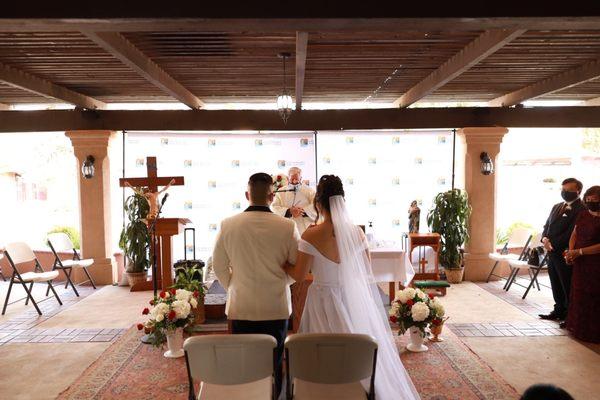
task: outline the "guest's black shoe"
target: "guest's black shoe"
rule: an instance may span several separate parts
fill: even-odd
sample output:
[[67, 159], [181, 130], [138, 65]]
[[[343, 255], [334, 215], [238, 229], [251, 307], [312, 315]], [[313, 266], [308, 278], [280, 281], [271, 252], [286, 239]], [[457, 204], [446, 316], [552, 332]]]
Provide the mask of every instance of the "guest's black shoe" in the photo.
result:
[[558, 321], [562, 319], [562, 316], [561, 316], [554, 311], [553, 311], [548, 314], [539, 314], [539, 317], [544, 320], [553, 320]]
[[559, 328], [564, 329], [566, 329], [567, 323], [566, 325], [566, 321], [562, 321], [564, 322], [560, 322], [559, 327]]

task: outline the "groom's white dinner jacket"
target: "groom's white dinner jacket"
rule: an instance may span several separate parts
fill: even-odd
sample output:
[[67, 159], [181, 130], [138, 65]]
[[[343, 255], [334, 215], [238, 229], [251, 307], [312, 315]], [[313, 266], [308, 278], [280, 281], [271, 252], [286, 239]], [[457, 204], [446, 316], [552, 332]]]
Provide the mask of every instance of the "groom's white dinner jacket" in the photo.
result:
[[288, 277], [281, 266], [287, 261], [293, 264], [296, 262], [299, 234], [294, 222], [272, 213], [268, 207], [252, 206], [243, 212], [222, 221], [220, 231], [216, 240], [212, 258], [215, 274], [228, 293], [226, 312], [228, 319], [258, 321], [288, 319], [292, 311]]

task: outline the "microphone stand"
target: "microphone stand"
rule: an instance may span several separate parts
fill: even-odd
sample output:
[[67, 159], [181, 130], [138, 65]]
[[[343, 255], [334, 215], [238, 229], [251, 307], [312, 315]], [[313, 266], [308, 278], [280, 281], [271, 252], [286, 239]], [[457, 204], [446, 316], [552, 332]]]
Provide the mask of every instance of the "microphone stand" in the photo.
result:
[[[158, 212], [156, 218], [152, 222], [149, 228], [150, 235], [152, 242], [152, 260], [151, 269], [152, 273], [153, 293], [153, 299], [156, 300], [157, 298], [157, 273], [156, 250], [156, 224], [161, 215], [162, 209], [167, 198], [169, 194], [165, 194], [159, 206]], [[153, 340], [154, 333], [142, 335], [141, 342], [145, 344], [151, 344]]]

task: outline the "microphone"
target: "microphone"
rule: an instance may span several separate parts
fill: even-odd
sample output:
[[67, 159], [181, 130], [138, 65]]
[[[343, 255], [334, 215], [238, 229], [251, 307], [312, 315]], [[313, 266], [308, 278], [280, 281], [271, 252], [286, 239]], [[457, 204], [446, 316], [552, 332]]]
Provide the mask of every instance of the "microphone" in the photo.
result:
[[165, 193], [165, 194], [162, 199], [161, 202], [160, 207], [161, 205], [161, 209], [162, 207], [165, 203], [169, 195], [169, 193]]

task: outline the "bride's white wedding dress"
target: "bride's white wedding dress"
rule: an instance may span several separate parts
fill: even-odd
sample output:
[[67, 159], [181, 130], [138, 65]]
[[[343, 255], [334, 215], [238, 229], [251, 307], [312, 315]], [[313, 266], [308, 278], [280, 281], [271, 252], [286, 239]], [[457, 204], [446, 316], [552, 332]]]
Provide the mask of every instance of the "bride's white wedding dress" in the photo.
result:
[[379, 348], [375, 381], [376, 399], [381, 400], [420, 399], [416, 390], [400, 359], [378, 289], [372, 273], [371, 266], [366, 251], [367, 245], [359, 227], [353, 224], [346, 210], [343, 196], [332, 196], [330, 200], [332, 218], [340, 259], [339, 264], [327, 259], [311, 244], [303, 240], [299, 241], [299, 250], [314, 257], [312, 265], [313, 283], [309, 288], [299, 329], [300, 333], [354, 333], [369, 334], [375, 338]]

